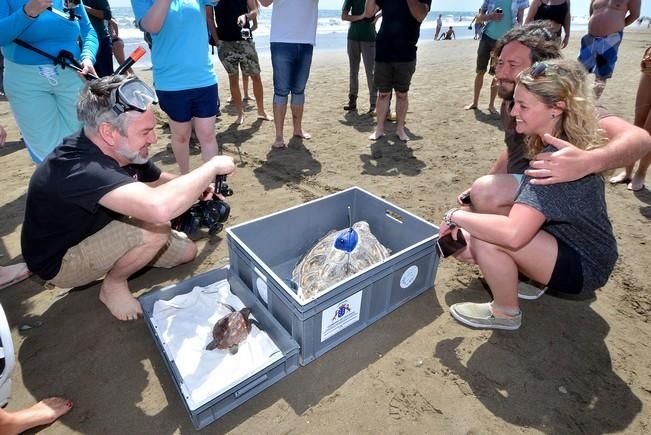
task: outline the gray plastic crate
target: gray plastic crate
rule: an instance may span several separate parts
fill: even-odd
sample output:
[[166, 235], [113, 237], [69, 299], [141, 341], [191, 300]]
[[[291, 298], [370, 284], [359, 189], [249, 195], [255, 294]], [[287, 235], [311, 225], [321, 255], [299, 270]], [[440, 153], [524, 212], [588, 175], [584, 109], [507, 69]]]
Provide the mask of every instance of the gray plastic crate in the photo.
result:
[[[432, 286], [434, 281], [439, 258], [436, 242], [438, 235], [438, 227], [357, 187], [353, 187], [344, 191], [242, 224], [227, 229], [231, 268], [267, 307], [272, 314], [291, 334], [300, 346], [300, 363], [305, 365]], [[353, 223], [363, 219], [368, 222], [373, 233], [392, 253], [386, 260], [348, 278], [317, 298], [306, 302], [299, 299], [291, 283], [292, 270], [305, 253], [328, 231], [348, 227], [347, 206], [351, 207]]]
[[[164, 361], [172, 376], [173, 381], [195, 428], [199, 430], [224, 415], [297, 369], [299, 365], [298, 360], [299, 346], [278, 322], [271, 315], [237, 276], [233, 275], [228, 269], [216, 269], [171, 286], [149, 292], [139, 298], [144, 314], [144, 318]], [[154, 303], [158, 300], [169, 300], [180, 294], [188, 293], [196, 286], [206, 286], [228, 277], [231, 288], [231, 292], [240, 298], [244, 305], [251, 308], [253, 316], [261, 325], [263, 330], [267, 333], [282, 352], [283, 357], [266, 368], [220, 395], [208, 403], [194, 410], [189, 407], [182, 387], [183, 381], [174, 362], [166, 352], [162, 344], [156, 327], [152, 321]]]

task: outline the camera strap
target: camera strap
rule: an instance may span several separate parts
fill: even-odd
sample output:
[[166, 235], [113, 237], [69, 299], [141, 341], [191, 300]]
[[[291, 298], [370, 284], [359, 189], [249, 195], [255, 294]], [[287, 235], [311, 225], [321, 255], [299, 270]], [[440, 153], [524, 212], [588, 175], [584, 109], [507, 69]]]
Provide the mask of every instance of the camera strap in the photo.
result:
[[[66, 50], [61, 50], [56, 57], [26, 42], [19, 39], [14, 39], [14, 42], [18, 45], [34, 52], [52, 61], [55, 66], [60, 66], [64, 69], [68, 67], [79, 72], [83, 72], [83, 67], [74, 57], [72, 53]], [[92, 74], [83, 75], [88, 80], [98, 78]]]

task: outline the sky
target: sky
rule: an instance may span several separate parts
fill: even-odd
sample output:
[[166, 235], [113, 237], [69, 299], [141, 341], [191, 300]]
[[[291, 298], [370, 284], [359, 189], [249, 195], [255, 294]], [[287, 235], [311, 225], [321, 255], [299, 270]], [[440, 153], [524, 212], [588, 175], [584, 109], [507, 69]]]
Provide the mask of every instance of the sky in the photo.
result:
[[[482, 0], [432, 0], [432, 10], [451, 11], [473, 11], [479, 8], [482, 4]], [[588, 9], [590, 0], [571, 0], [571, 15], [582, 16], [588, 15]], [[320, 0], [319, 5], [320, 9], [333, 9], [337, 10], [341, 8], [344, 0]], [[642, 0], [642, 5], [641, 16], [651, 16], [651, 1], [647, 0]], [[112, 6], [130, 6], [129, 0], [108, 0]]]

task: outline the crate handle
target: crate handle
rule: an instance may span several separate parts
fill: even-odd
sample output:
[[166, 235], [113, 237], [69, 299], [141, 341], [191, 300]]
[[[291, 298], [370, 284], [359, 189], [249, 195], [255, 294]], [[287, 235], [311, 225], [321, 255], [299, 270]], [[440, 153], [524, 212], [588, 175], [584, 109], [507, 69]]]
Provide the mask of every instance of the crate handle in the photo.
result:
[[243, 388], [239, 390], [234, 393], [235, 398], [239, 398], [240, 397], [246, 393], [260, 384], [264, 382], [268, 379], [268, 376], [269, 375], [265, 374], [250, 383]]
[[403, 223], [403, 216], [391, 210], [387, 209], [385, 211], [386, 216], [401, 224]]

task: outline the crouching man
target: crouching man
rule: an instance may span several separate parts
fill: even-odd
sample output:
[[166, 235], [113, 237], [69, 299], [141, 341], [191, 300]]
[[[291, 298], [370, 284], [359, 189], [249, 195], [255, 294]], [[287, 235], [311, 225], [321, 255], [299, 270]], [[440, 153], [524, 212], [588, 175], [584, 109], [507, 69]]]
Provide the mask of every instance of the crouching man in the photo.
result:
[[83, 285], [104, 277], [99, 297], [114, 316], [121, 320], [133, 320], [142, 314], [141, 306], [128, 289], [127, 277], [147, 265], [169, 268], [194, 260], [197, 252], [195, 244], [181, 233], [171, 230], [170, 221], [187, 210], [200, 196], [211, 193], [209, 186], [216, 176], [233, 172], [234, 164], [230, 157], [216, 156], [192, 172], [180, 177], [161, 172], [148, 158], [148, 149], [156, 140], [154, 129], [156, 125], [152, 104], [157, 102], [155, 92], [140, 79], [110, 76], [89, 83], [81, 93], [77, 107], [77, 114], [83, 126], [82, 130], [66, 138], [37, 168], [30, 181], [21, 238], [23, 256], [31, 271], [57, 286], [67, 288]]

